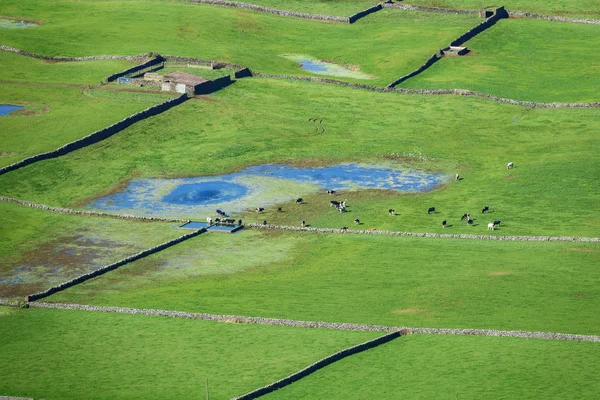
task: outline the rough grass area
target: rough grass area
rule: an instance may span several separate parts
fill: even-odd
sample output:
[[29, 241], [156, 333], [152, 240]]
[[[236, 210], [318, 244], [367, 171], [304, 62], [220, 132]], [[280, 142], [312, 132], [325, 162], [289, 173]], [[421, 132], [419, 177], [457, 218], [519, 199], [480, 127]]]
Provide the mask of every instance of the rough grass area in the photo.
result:
[[12, 204], [0, 203], [0, 281], [0, 297], [22, 297], [46, 289], [51, 286], [68, 280], [158, 244], [182, 235], [184, 232], [176, 230], [176, 224], [135, 222], [110, 219], [73, 216], [32, 209]]
[[[327, 194], [306, 196], [304, 206], [285, 205], [283, 214], [248, 215], [249, 220], [298, 225], [303, 220], [315, 227], [354, 227], [352, 221], [357, 217], [365, 224], [357, 227], [426, 232], [487, 233], [487, 223], [497, 219], [503, 222], [496, 234], [599, 236], [600, 211], [596, 196], [600, 188], [596, 173], [600, 169], [597, 140], [599, 109], [531, 109], [459, 96], [413, 96], [365, 91], [324, 85], [252, 78], [241, 80], [216, 94], [187, 102], [160, 115], [141, 122], [100, 143], [60, 158], [41, 162], [0, 177], [0, 193], [52, 205], [84, 205], [89, 199], [121, 189], [125, 181], [133, 178], [211, 175], [235, 171], [249, 165], [289, 162], [300, 165], [319, 165], [361, 161], [391, 161], [407, 167], [448, 173], [450, 183], [442, 189], [419, 195], [373, 192], [342, 192], [337, 199], [347, 198], [350, 212], [342, 215], [329, 206]], [[308, 118], [324, 117], [325, 134], [316, 135]], [[475, 219], [475, 226], [470, 227], [459, 218], [469, 212]], [[492, 212], [481, 216], [482, 206], [489, 206]], [[437, 214], [427, 215], [428, 207], [436, 207]], [[395, 208], [398, 216], [390, 217], [386, 211]], [[506, 163], [513, 161], [515, 168], [507, 172]], [[451, 226], [443, 230], [440, 223], [444, 220]], [[456, 172], [464, 179], [452, 181]], [[207, 215], [183, 216], [205, 219]], [[249, 209], [262, 205], [249, 203]]]
[[210, 398], [219, 399], [231, 398], [281, 378], [343, 348], [352, 346], [378, 336], [381, 333], [351, 332], [244, 325], [238, 325], [167, 318], [40, 309], [23, 310], [0, 307], [0, 352], [1, 356], [0, 371], [0, 392], [4, 395], [50, 399], [138, 399], [161, 398], [196, 399], [206, 396], [205, 383], [208, 378]]
[[243, 2], [247, 3], [284, 10], [294, 11], [312, 14], [321, 14], [347, 17], [370, 7], [374, 6], [378, 2], [371, 0], [284, 0], [249, 0]]
[[[509, 10], [514, 10], [523, 11], [545, 15], [557, 15], [574, 18], [583, 17], [581, 18], [600, 19], [600, 3], [596, 0], [556, 0], [552, 1], [538, 0], [507, 0], [501, 3]], [[485, 7], [489, 7], [491, 3], [486, 0], [410, 0], [410, 4], [442, 8], [461, 9], [479, 9]]]
[[415, 238], [272, 233], [257, 237], [255, 232], [242, 231], [233, 239], [215, 234], [206, 234], [183, 245], [128, 265], [111, 274], [82, 284], [50, 297], [49, 301], [146, 308], [338, 322], [349, 322], [418, 327], [474, 328], [600, 334], [600, 322], [596, 310], [600, 307], [599, 272], [595, 267], [600, 260], [600, 246], [569, 243], [529, 243]]
[[347, 358], [264, 398], [269, 400], [282, 399], [363, 399], [367, 398], [388, 399], [408, 398], [413, 399], [481, 399], [485, 398], [504, 399], [596, 399], [600, 386], [596, 377], [600, 371], [597, 360], [600, 355], [600, 348], [597, 344], [504, 338], [436, 336], [407, 336], [371, 350]]
[[[138, 63], [122, 60], [109, 60], [74, 62], [60, 62], [48, 61], [6, 52], [0, 50], [0, 62], [3, 67], [0, 71], [0, 81], [40, 83], [45, 84], [74, 84], [99, 85], [103, 79], [110, 75], [128, 69]], [[40, 48], [35, 50], [41, 52], [48, 49]], [[42, 55], [51, 56], [56, 54], [41, 53]], [[42, 36], [41, 40], [46, 41], [49, 39]], [[3, 44], [8, 44], [3, 36]], [[63, 56], [72, 56], [69, 52]], [[97, 54], [83, 54], [87, 55], [99, 55]]]
[[597, 89], [600, 78], [600, 56], [595, 50], [600, 44], [599, 25], [570, 24], [526, 19], [506, 19], [499, 21], [496, 25], [465, 44], [471, 51], [469, 55], [461, 57], [446, 57], [421, 74], [399, 85], [408, 88], [458, 88], [469, 89], [504, 97], [530, 101], [551, 102], [600, 102], [600, 96]]
[[37, 154], [54, 150], [70, 142], [81, 138], [144, 109], [168, 100], [169, 96], [121, 92], [110, 92], [102, 90], [85, 90], [69, 87], [53, 87], [10, 84], [3, 84], [0, 93], [0, 104], [11, 104], [25, 106], [22, 110], [0, 118], [0, 166], [5, 166]]
[[136, 0], [119, 3], [119, 13], [114, 13], [114, 3], [93, 1], [48, 3], [38, 0], [25, 4], [14, 0], [3, 1], [3, 13], [44, 20], [44, 25], [35, 29], [3, 32], [3, 43], [47, 55], [139, 54], [151, 51], [169, 55], [189, 56], [235, 63], [265, 73], [277, 73], [315, 76], [299, 67], [298, 63], [285, 59], [281, 54], [302, 54], [347, 66], [358, 66], [363, 73], [378, 77], [372, 84], [385, 85], [416, 68], [435, 51], [481, 21], [479, 17], [421, 13], [402, 13], [386, 10], [377, 13], [360, 24], [339, 24], [290, 18], [240, 9], [182, 2], [142, 1]]

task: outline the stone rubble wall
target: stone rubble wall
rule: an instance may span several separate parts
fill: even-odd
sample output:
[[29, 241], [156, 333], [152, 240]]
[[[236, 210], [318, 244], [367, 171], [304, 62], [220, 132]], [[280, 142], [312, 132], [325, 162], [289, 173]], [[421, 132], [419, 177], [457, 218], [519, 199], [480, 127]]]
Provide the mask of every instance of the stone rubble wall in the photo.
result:
[[431, 95], [450, 95], [471, 96], [503, 103], [517, 105], [532, 108], [600, 108], [600, 102], [584, 103], [565, 103], [559, 102], [547, 103], [513, 100], [464, 89], [413, 89], [381, 87], [377, 87], [368, 85], [351, 83], [332, 79], [315, 77], [286, 75], [268, 74], [257, 72], [252, 72], [252, 76], [273, 79], [281, 79], [313, 82], [336, 85], [378, 92], [388, 92], [406, 94]]
[[157, 217], [139, 216], [127, 214], [116, 214], [92, 211], [87, 211], [64, 208], [48, 206], [4, 196], [0, 196], [0, 202], [11, 203], [41, 210], [64, 214], [69, 214], [82, 216], [101, 217], [119, 219], [153, 222], [168, 222], [187, 223], [191, 221], [185, 219], [176, 219]]
[[600, 25], [600, 20], [589, 19], [575, 18], [570, 18], [559, 16], [547, 16], [533, 13], [518, 11], [509, 11], [509, 15], [512, 16], [529, 18], [543, 20], [544, 20], [573, 23], [593, 24]]
[[400, 9], [410, 11], [432, 12], [436, 13], [459, 14], [473, 14], [477, 15], [480, 14], [480, 10], [461, 10], [449, 9], [430, 7], [426, 7], [414, 5], [407, 4], [393, 3], [383, 3], [383, 8]]
[[85, 57], [64, 57], [46, 56], [21, 50], [10, 46], [0, 45], [0, 51], [5, 51], [14, 53], [29, 57], [50, 61], [69, 62], [94, 61], [101, 60], [116, 60], [139, 61], [144, 61], [153, 56], [152, 52], [133, 56], [113, 55], [83, 56]]
[[140, 71], [148, 69], [151, 67], [156, 67], [149, 70], [148, 72], [161, 68], [164, 61], [165, 61], [161, 56], [157, 56], [141, 64], [111, 75], [104, 79], [108, 82], [116, 81], [120, 77]]
[[215, 66], [217, 65], [222, 68], [228, 68], [238, 70], [245, 68], [244, 66], [218, 61], [212, 60], [208, 60], [197, 58], [190, 57], [176, 56], [165, 55], [161, 57], [168, 62], [183, 62], [187, 63], [204, 65], [209, 66]]
[[188, 100], [187, 94], [184, 94], [179, 97], [164, 102], [141, 111], [111, 125], [82, 138], [69, 143], [53, 151], [39, 154], [1, 168], [0, 169], [0, 175], [21, 168], [39, 161], [59, 157], [88, 146], [102, 141], [140, 121], [164, 112]]
[[256, 224], [246, 222], [245, 227], [251, 229], [281, 230], [290, 231], [301, 232], [345, 234], [375, 235], [401, 236], [435, 238], [454, 239], [500, 240], [507, 241], [553, 241], [576, 242], [600, 242], [600, 238], [582, 237], [567, 237], [537, 236], [513, 236], [491, 235], [461, 234], [448, 234], [426, 233], [374, 230], [360, 230], [348, 229], [348, 230], [329, 228], [320, 228], [304, 227]]
[[378, 338], [344, 349], [315, 362], [304, 368], [280, 380], [254, 390], [246, 394], [233, 398], [236, 400], [250, 400], [255, 399], [272, 392], [283, 388], [331, 364], [347, 357], [384, 344], [401, 336], [401, 332], [392, 332]]
[[30, 302], [44, 298], [73, 286], [84, 282], [95, 277], [102, 275], [119, 267], [143, 258], [173, 246], [208, 231], [204, 228], [198, 230], [161, 244], [137, 253], [112, 264], [105, 266], [75, 278], [52, 287], [44, 291], [30, 295], [26, 297], [26, 302]]
[[37, 308], [89, 311], [94, 312], [120, 313], [124, 314], [167, 317], [188, 319], [234, 323], [253, 324], [302, 328], [379, 332], [398, 332], [402, 335], [415, 334], [471, 335], [497, 337], [512, 337], [557, 340], [564, 340], [594, 342], [600, 342], [600, 336], [544, 332], [510, 331], [475, 329], [420, 328], [386, 326], [350, 323], [324, 322], [241, 316], [200, 313], [193, 313], [177, 311], [96, 306], [88, 305], [65, 303], [31, 302], [28, 306]]
[[313, 20], [318, 20], [336, 22], [349, 23], [349, 18], [316, 14], [310, 14], [291, 11], [287, 11], [251, 4], [233, 1], [221, 0], [187, 0], [188, 2], [195, 3], [209, 4], [216, 5], [248, 9], [259, 12], [268, 13], [282, 16], [299, 18]]
[[347, 21], [351, 24], [354, 23], [358, 20], [372, 13], [382, 10], [383, 8], [382, 4], [378, 4], [374, 6], [362, 11], [350, 16]]

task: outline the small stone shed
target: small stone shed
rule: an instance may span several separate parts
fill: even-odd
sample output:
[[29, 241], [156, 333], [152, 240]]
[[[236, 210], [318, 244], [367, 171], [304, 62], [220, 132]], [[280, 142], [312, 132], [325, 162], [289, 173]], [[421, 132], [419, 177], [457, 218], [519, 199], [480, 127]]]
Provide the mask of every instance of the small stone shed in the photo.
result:
[[177, 71], [164, 75], [161, 90], [166, 91], [175, 91], [179, 93], [187, 93], [194, 96], [198, 90], [199, 86], [208, 81], [207, 79], [195, 75]]
[[449, 46], [449, 47], [443, 50], [443, 55], [448, 56], [462, 56], [467, 54], [471, 51], [466, 47], [456, 46]]

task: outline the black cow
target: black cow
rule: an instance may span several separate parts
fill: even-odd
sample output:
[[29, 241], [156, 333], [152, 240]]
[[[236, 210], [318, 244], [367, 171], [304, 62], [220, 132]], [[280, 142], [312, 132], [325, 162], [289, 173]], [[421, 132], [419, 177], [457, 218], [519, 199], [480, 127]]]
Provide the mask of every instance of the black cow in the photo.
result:
[[349, 227], [345, 226], [340, 229], [344, 231], [348, 230], [348, 228]]
[[488, 211], [489, 211], [489, 207], [488, 206], [484, 206], [482, 209], [482, 214]]
[[240, 218], [238, 221], [238, 226], [241, 226], [242, 225], [242, 221]]
[[436, 212], [435, 207], [430, 207], [428, 210], [428, 214], [434, 213]]
[[327, 190], [327, 192], [329, 195], [333, 195], [337, 192], [334, 190]]
[[301, 204], [303, 203], [303, 199], [301, 198], [297, 198], [296, 200], [296, 204]]
[[225, 217], [227, 217], [227, 214], [223, 211], [219, 209], [217, 209], [216, 212], [219, 215]]
[[304, 220], [301, 222], [301, 226], [304, 227], [306, 226], [306, 224]]
[[473, 225], [474, 220], [472, 219], [468, 219], [468, 220], [467, 222], [469, 226]]
[[468, 220], [470, 219], [470, 215], [469, 213], [465, 213], [461, 218], [461, 220]]
[[493, 223], [494, 226], [498, 225], [502, 222], [499, 220], [495, 220]]
[[334, 207], [339, 207], [340, 203], [340, 202], [333, 200], [331, 202], [330, 200], [330, 205], [331, 207], [336, 206]]
[[254, 210], [258, 213], [260, 213], [264, 211], [264, 208], [262, 207], [258, 207]]
[[390, 215], [393, 215], [391, 216], [395, 215], [395, 209], [389, 209], [388, 211]]
[[278, 207], [277, 210], [279, 212], [283, 212], [283, 211], [282, 207]]
[[265, 219], [263, 222], [264, 227], [265, 226], [267, 225], [267, 221]]
[[445, 219], [442, 223], [442, 227], [445, 228], [447, 224], [447, 222]]
[[358, 224], [356, 225], [360, 224], [360, 220], [359, 219], [355, 219], [354, 222], [354, 224]]

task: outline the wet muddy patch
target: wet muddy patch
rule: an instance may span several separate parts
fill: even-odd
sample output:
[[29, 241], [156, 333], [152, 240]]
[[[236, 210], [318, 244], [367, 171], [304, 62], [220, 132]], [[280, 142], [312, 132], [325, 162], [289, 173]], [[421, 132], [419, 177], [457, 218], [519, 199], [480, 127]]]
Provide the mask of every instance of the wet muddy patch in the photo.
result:
[[291, 165], [271, 164], [248, 167], [240, 172], [213, 176], [165, 179], [154, 178], [132, 181], [121, 192], [97, 199], [86, 205], [86, 208], [106, 211], [144, 215], [205, 218], [218, 208], [230, 213], [236, 213], [251, 209], [290, 201], [302, 196], [326, 190], [344, 190], [375, 189], [408, 192], [420, 192], [430, 190], [447, 180], [446, 175], [410, 170], [403, 170], [392, 164], [340, 164], [322, 167], [299, 167]]
[[30, 20], [10, 19], [6, 18], [0, 18], [0, 29], [4, 28], [9, 29], [13, 29], [32, 28], [38, 26], [39, 24], [34, 22]]
[[311, 57], [306, 55], [294, 54], [284, 54], [283, 57], [289, 60], [299, 63], [300, 67], [305, 70], [318, 75], [325, 75], [358, 79], [366, 80], [375, 79], [375, 77], [369, 75], [361, 72], [355, 67], [346, 67], [333, 63]]
[[16, 111], [20, 110], [24, 108], [23, 106], [11, 105], [4, 104], [0, 104], [0, 116], [7, 115]]

